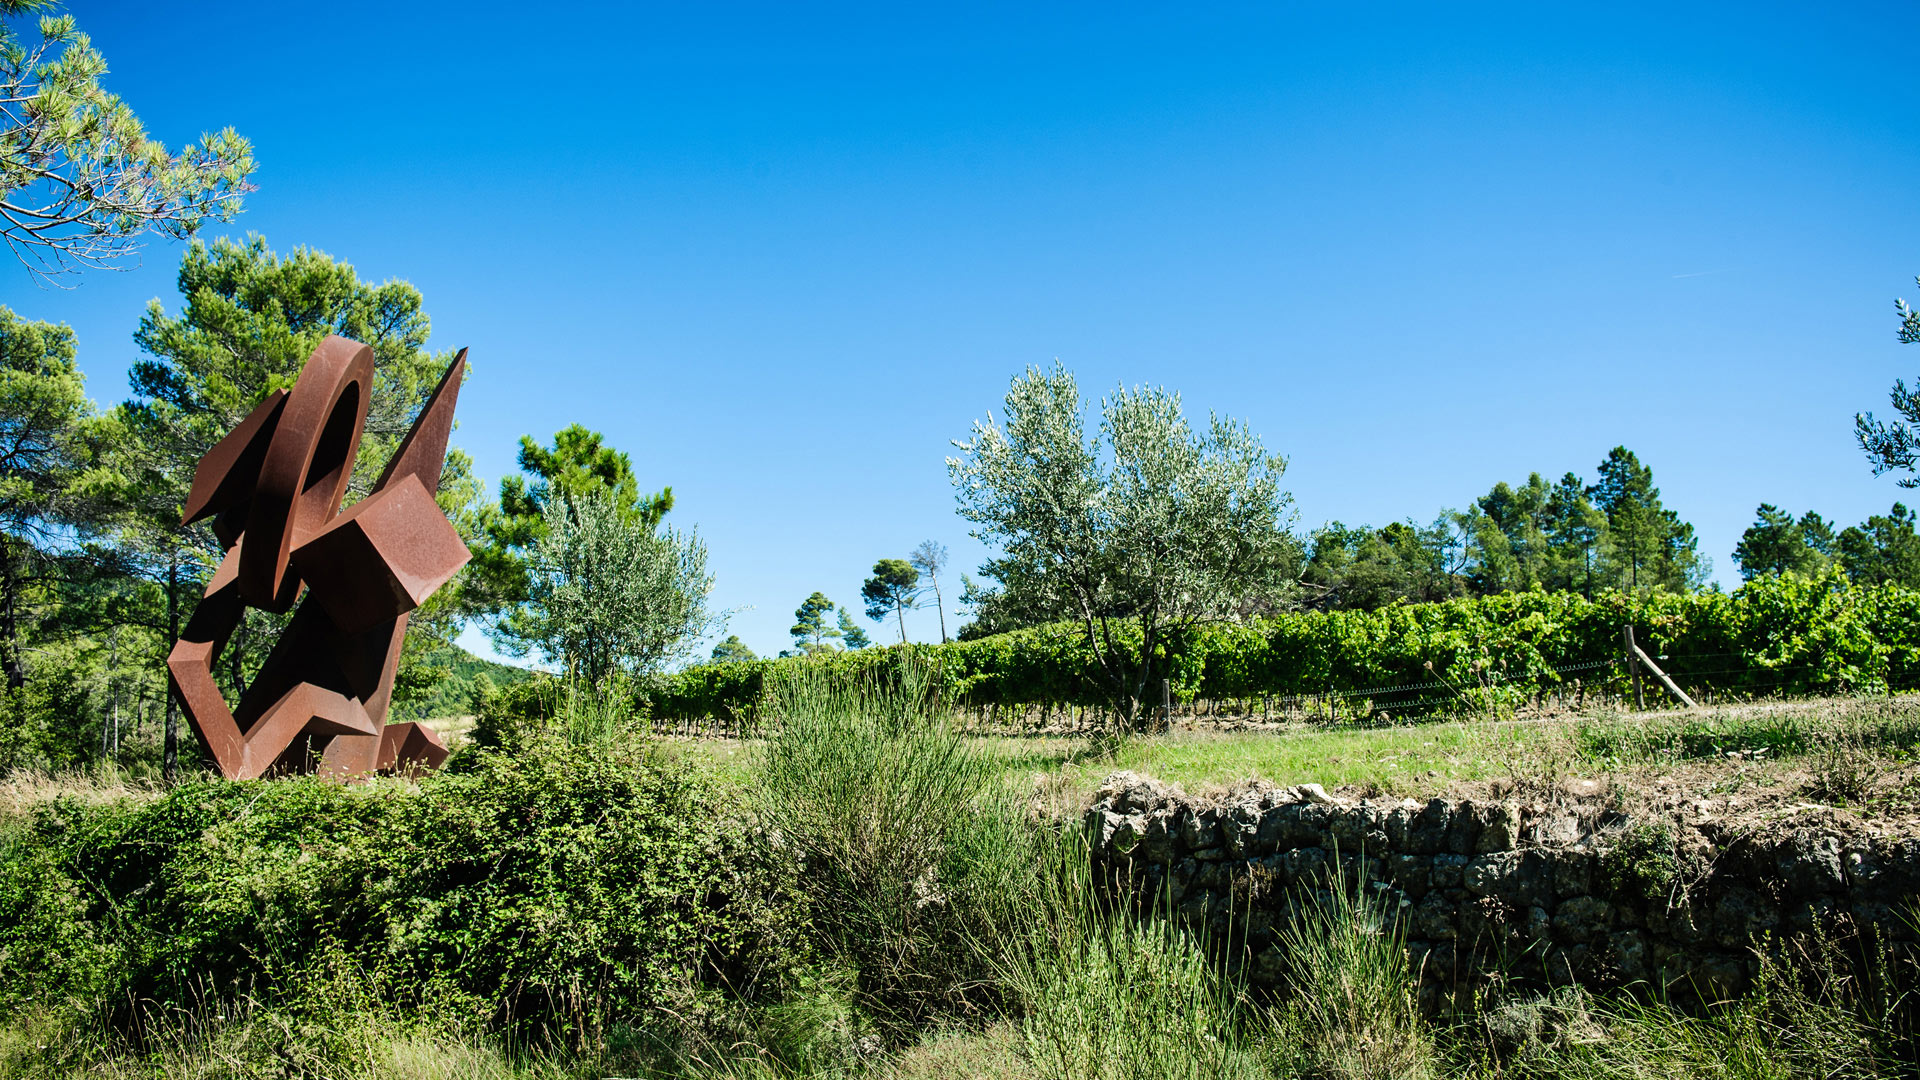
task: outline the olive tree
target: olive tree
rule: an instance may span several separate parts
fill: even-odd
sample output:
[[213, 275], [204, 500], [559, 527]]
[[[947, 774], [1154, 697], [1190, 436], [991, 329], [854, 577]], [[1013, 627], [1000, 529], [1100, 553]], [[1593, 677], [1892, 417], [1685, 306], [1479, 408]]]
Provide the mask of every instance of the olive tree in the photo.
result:
[[1201, 432], [1187, 422], [1177, 393], [1158, 388], [1119, 389], [1099, 403], [1099, 434], [1088, 438], [1078, 389], [1072, 374], [1057, 364], [1050, 372], [1032, 367], [1009, 388], [1003, 423], [990, 414], [947, 461], [963, 517], [977, 526], [972, 535], [1003, 553], [981, 570], [998, 582], [1012, 607], [1078, 623], [1096, 663], [1096, 672], [1123, 728], [1138, 726], [1143, 698], [1192, 629], [1204, 623], [1227, 620], [1280, 598], [1289, 589], [1295, 542], [1289, 533], [1292, 497], [1279, 487], [1286, 461], [1269, 453], [1244, 422], [1213, 415]]
[[[1890, 423], [1877, 420], [1871, 412], [1856, 414], [1856, 440], [1871, 462], [1876, 476], [1889, 472], [1908, 473], [1895, 481], [1902, 487], [1920, 487], [1920, 476], [1913, 475], [1920, 464], [1920, 386], [1910, 389], [1904, 380], [1896, 380], [1891, 393], [1891, 402], [1901, 418]], [[1920, 343], [1920, 312], [1900, 299], [1895, 301], [1896, 315], [1901, 319], [1897, 337], [1902, 344]]]
[[714, 581], [707, 567], [707, 548], [694, 534], [669, 528], [661, 530], [632, 514], [611, 494], [591, 491], [550, 500], [545, 509], [545, 533], [532, 551], [523, 651], [531, 648], [597, 686], [616, 672], [641, 673], [656, 671], [691, 654], [698, 641], [719, 628], [720, 618], [706, 606]]

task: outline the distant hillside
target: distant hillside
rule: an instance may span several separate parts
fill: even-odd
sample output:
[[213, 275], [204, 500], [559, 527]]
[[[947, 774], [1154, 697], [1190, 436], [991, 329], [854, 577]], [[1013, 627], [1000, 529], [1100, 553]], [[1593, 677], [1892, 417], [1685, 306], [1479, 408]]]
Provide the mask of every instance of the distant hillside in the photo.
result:
[[484, 673], [496, 688], [524, 680], [534, 674], [525, 669], [477, 657], [455, 645], [430, 654], [430, 662], [444, 665], [451, 669], [452, 675], [437, 687], [433, 696], [419, 706], [415, 715], [422, 719], [470, 715], [474, 711], [473, 702], [479, 678]]

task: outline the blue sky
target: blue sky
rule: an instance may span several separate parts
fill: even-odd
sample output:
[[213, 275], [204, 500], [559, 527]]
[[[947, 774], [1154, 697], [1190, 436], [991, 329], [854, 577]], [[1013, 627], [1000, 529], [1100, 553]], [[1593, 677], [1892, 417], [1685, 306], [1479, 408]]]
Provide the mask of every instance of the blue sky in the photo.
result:
[[[763, 653], [784, 647], [794, 606], [815, 588], [851, 606], [871, 562], [935, 537], [968, 569], [985, 555], [955, 514], [943, 457], [1025, 365], [1062, 360], [1092, 393], [1145, 382], [1183, 391], [1189, 412], [1239, 415], [1287, 458], [1301, 526], [1430, 517], [1530, 471], [1588, 473], [1614, 444], [1634, 448], [1730, 584], [1733, 545], [1762, 500], [1855, 523], [1904, 494], [1871, 472], [1850, 437], [1856, 410], [1882, 410], [1893, 378], [1920, 370], [1920, 349], [1898, 346], [1891, 306], [1920, 272], [1920, 143], [1912, 129], [1911, 7], [1887, 5], [1141, 5], [607, 6], [78, 3], [70, 7], [109, 58], [113, 88], [170, 144], [228, 124], [255, 142], [259, 190], [229, 232], [326, 250], [371, 278], [405, 277], [424, 292], [438, 347], [472, 347], [457, 439], [491, 482], [512, 469], [516, 438], [585, 422], [632, 455], [643, 483], [673, 485], [678, 523], [700, 527], [735, 631]], [[0, 271], [0, 302], [76, 327], [92, 393], [104, 404], [125, 397], [134, 325], [149, 298], [176, 308], [177, 247], [160, 243], [130, 273], [87, 273], [64, 292]], [[936, 636], [931, 610], [908, 617], [915, 637]]]

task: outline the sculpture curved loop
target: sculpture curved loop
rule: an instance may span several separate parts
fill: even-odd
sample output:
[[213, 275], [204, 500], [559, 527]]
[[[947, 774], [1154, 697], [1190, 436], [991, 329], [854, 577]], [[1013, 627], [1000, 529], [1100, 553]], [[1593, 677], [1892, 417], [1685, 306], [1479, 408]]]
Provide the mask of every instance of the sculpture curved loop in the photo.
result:
[[[343, 514], [338, 509], [354, 464], [370, 402], [373, 368], [370, 348], [332, 335], [313, 352], [291, 391], [273, 393], [201, 459], [183, 513], [183, 525], [209, 517], [227, 552], [168, 660], [169, 680], [191, 726], [224, 776], [237, 779], [315, 770], [344, 779], [439, 766], [448, 753], [438, 734], [418, 723], [385, 724], [409, 613], [455, 574], [471, 555], [434, 501], [465, 366], [465, 349], [456, 356], [372, 491]], [[247, 606], [295, 614], [237, 706], [229, 706], [211, 675]]]

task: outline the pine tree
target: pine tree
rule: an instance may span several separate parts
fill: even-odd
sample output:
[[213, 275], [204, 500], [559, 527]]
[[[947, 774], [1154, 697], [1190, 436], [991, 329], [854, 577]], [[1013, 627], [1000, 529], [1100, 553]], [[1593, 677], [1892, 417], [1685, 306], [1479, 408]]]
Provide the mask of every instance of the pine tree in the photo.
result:
[[1615, 447], [1599, 466], [1597, 482], [1586, 491], [1607, 522], [1605, 553], [1608, 584], [1625, 589], [1654, 588], [1681, 591], [1695, 586], [1706, 577], [1707, 564], [1698, 554], [1693, 527], [1661, 504], [1660, 491], [1654, 486], [1651, 469], [1624, 447]]
[[880, 559], [873, 565], [873, 576], [864, 582], [862, 592], [867, 615], [878, 623], [891, 613], [898, 619], [901, 643], [905, 643], [904, 612], [917, 606], [919, 572], [905, 559]]
[[808, 656], [831, 651], [835, 648], [831, 642], [842, 637], [841, 629], [827, 620], [836, 609], [835, 604], [822, 593], [815, 591], [795, 611], [796, 622], [789, 631], [797, 647]]
[[[47, 276], [82, 267], [110, 267], [138, 251], [142, 235], [152, 232], [184, 239], [209, 221], [228, 221], [239, 212], [254, 164], [250, 144], [229, 128], [175, 154], [147, 135], [128, 105], [99, 85], [108, 63], [69, 14], [39, 19], [37, 41], [24, 41], [12, 26], [0, 21], [0, 144], [0, 205], [0, 235], [30, 273]], [[0, 17], [22, 16], [54, 5], [46, 0], [0, 0]]]
[[865, 632], [857, 623], [850, 612], [844, 606], [837, 609], [837, 625], [846, 648], [853, 650], [867, 648], [873, 643]]

